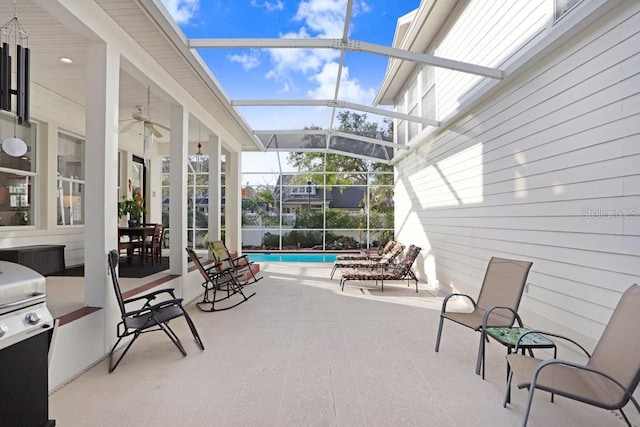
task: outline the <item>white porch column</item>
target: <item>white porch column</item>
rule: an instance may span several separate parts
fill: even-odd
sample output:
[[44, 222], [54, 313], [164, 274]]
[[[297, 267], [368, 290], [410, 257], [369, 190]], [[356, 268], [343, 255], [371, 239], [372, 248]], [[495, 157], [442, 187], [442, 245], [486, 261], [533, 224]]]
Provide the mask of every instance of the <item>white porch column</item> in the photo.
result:
[[87, 54], [86, 119], [86, 142], [85, 159], [86, 181], [85, 196], [85, 301], [88, 306], [99, 307], [108, 307], [116, 302], [111, 293], [107, 298], [106, 290], [111, 288], [111, 280], [107, 272], [107, 252], [117, 247], [117, 163], [120, 53], [112, 46], [100, 42], [88, 43]]
[[226, 169], [225, 178], [226, 188], [225, 197], [226, 201], [225, 214], [225, 241], [229, 250], [238, 252], [238, 256], [242, 252], [241, 229], [241, 213], [242, 209], [241, 204], [242, 200], [241, 193], [241, 154], [237, 152], [227, 152], [226, 157]]
[[[170, 159], [169, 200], [170, 256], [170, 273], [182, 276], [187, 273], [187, 261], [185, 249], [187, 245], [187, 170], [186, 161], [188, 154], [188, 112], [182, 105], [172, 105], [170, 112]], [[182, 296], [182, 284], [179, 289], [175, 290]]]
[[[42, 191], [45, 191], [43, 199], [45, 201], [46, 211], [41, 213], [47, 216], [40, 216], [40, 220], [44, 223], [47, 230], [53, 230], [57, 227], [58, 193], [57, 169], [58, 153], [58, 128], [57, 124], [48, 123], [43, 125], [46, 132], [46, 143], [40, 148], [39, 155], [46, 159], [46, 164], [47, 182], [43, 184]], [[70, 223], [65, 217], [66, 224]]]
[[152, 147], [152, 153], [147, 172], [148, 177], [147, 186], [147, 190], [148, 194], [144, 198], [148, 201], [147, 205], [146, 218], [148, 223], [162, 223], [162, 157], [158, 151], [158, 143], [154, 143]]
[[221, 145], [218, 136], [210, 134], [207, 146], [209, 157], [209, 187], [208, 210], [209, 214], [208, 219], [208, 229], [209, 241], [216, 240], [220, 240], [221, 232], [221, 200], [222, 196], [221, 179], [221, 156], [222, 158]]

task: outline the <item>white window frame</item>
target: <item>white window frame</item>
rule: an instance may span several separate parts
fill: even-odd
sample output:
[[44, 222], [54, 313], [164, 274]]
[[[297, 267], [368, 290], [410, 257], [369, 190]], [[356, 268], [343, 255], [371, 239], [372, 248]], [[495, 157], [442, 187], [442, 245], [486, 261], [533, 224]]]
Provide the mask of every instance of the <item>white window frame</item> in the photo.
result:
[[[56, 170], [57, 174], [57, 203], [56, 212], [61, 215], [57, 219], [57, 224], [59, 227], [79, 225], [84, 225], [84, 206], [86, 185], [85, 182], [85, 158], [84, 151], [86, 148], [86, 142], [84, 138], [65, 131], [60, 130], [57, 137], [58, 151], [56, 167], [59, 167], [61, 141], [65, 138], [72, 139], [81, 144], [82, 148], [82, 153], [80, 157], [81, 166], [79, 171], [79, 175], [73, 175], [70, 177], [64, 177], [60, 175], [60, 170]], [[67, 219], [67, 211], [69, 215]]]

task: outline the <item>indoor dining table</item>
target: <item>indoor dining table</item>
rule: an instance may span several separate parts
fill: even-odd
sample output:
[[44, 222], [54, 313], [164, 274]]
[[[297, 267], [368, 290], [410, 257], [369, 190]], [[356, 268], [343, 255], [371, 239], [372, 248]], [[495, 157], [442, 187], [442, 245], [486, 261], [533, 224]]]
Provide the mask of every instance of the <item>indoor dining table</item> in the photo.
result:
[[[143, 225], [136, 227], [126, 227], [118, 226], [118, 243], [132, 243], [127, 248], [127, 254], [130, 263], [133, 253], [134, 246], [139, 245], [141, 258], [141, 264], [145, 263], [143, 242], [149, 241], [152, 237], [155, 229], [155, 224], [148, 225]], [[128, 241], [124, 241], [122, 240], [124, 236], [128, 237]]]

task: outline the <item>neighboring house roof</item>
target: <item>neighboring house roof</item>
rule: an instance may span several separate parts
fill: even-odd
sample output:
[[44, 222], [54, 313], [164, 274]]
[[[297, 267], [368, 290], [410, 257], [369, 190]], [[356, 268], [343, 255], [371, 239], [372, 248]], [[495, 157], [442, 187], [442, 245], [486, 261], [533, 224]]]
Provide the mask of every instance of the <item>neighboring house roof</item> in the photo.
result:
[[365, 187], [359, 186], [355, 186], [351, 187], [335, 187], [331, 188], [332, 200], [329, 206], [331, 208], [349, 208], [354, 209], [361, 208], [365, 192]]
[[[305, 202], [310, 200], [316, 202], [327, 202], [329, 208], [348, 208], [352, 209], [361, 208], [361, 203], [365, 193], [365, 187], [361, 186], [332, 186], [329, 190], [322, 186], [315, 185], [315, 194], [291, 194], [285, 190], [284, 194], [285, 198], [282, 202], [294, 202], [298, 203]], [[284, 174], [279, 176], [273, 195], [279, 196], [280, 182], [283, 185], [296, 185], [291, 183], [293, 175]], [[303, 187], [306, 184], [298, 184]]]

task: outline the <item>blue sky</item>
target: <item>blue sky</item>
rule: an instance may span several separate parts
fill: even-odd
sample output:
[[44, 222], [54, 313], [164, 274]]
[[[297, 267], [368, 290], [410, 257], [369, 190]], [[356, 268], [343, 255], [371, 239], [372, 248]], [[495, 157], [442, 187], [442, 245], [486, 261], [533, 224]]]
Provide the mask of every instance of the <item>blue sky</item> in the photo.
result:
[[[342, 38], [346, 0], [309, 0], [297, 1], [275, 0], [161, 0], [188, 38], [273, 38], [277, 37]], [[197, 51], [207, 64], [229, 98], [233, 100], [253, 99], [333, 99], [338, 60], [340, 52], [336, 50], [264, 49], [201, 49]], [[387, 46], [391, 46], [398, 18], [418, 7], [419, 0], [354, 0], [349, 38]], [[387, 64], [387, 58], [370, 54], [347, 52], [339, 97], [342, 100], [370, 105], [382, 81]], [[286, 108], [264, 107], [242, 107], [237, 108], [253, 129], [299, 129], [310, 125], [329, 127], [330, 112], [328, 108], [306, 107]]]

